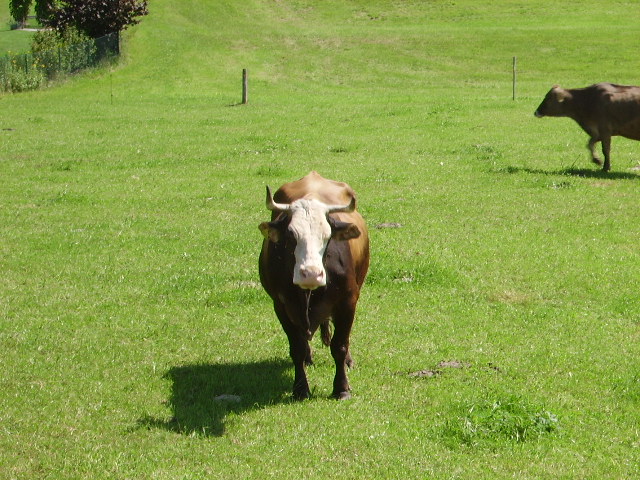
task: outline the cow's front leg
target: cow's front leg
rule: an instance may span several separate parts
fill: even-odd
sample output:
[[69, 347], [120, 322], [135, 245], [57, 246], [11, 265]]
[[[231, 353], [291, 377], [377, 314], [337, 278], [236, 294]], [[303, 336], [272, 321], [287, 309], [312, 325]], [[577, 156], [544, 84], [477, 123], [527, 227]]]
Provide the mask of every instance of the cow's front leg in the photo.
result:
[[607, 173], [611, 169], [610, 162], [610, 158], [611, 136], [606, 135], [602, 138], [601, 142], [602, 146], [602, 150], [604, 157], [604, 162], [602, 170]]
[[311, 356], [309, 347], [309, 343], [301, 331], [296, 328], [296, 331], [291, 333], [287, 332], [289, 339], [289, 351], [295, 372], [293, 382], [293, 396], [298, 400], [305, 400], [311, 396], [311, 392], [307, 378], [307, 373], [305, 369], [305, 364], [311, 360]]
[[293, 397], [298, 400], [304, 400], [310, 397], [310, 390], [305, 369], [305, 354], [300, 355], [298, 348], [292, 345], [290, 339], [290, 352], [294, 365], [295, 370], [293, 388]]
[[290, 353], [294, 366], [295, 371], [293, 389], [293, 396], [298, 400], [303, 400], [310, 397], [310, 390], [306, 374], [305, 364], [311, 364], [311, 356], [309, 344], [305, 336], [300, 329], [294, 327], [291, 333], [287, 332], [290, 346]]
[[340, 400], [348, 399], [351, 397], [349, 384], [346, 372], [346, 368], [353, 363], [351, 357], [349, 349], [349, 339], [355, 313], [355, 305], [350, 305], [344, 307], [334, 314], [334, 334], [330, 345], [336, 368], [336, 371], [333, 384], [333, 397]]
[[289, 318], [284, 305], [274, 301], [274, 308], [277, 316], [288, 338], [290, 355], [294, 365], [293, 397], [299, 400], [303, 400], [310, 397], [310, 391], [305, 369], [305, 364], [311, 364], [311, 353], [309, 344], [301, 329], [296, 326]]
[[592, 160], [592, 162], [598, 165], [602, 164], [601, 160], [598, 157], [596, 153], [596, 143], [600, 140], [596, 137], [591, 137], [588, 142], [587, 146], [590, 152]]

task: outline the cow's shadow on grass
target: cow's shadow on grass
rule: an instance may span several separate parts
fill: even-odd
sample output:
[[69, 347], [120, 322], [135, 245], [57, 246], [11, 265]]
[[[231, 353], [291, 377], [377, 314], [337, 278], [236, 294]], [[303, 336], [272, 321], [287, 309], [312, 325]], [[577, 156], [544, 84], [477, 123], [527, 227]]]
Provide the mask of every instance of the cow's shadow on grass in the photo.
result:
[[621, 179], [632, 180], [640, 180], [640, 174], [631, 172], [622, 172], [616, 171], [605, 172], [600, 169], [576, 168], [568, 168], [553, 170], [536, 169], [520, 167], [508, 167], [498, 170], [502, 173], [525, 173], [541, 175], [558, 176], [569, 176], [607, 180], [617, 180]]
[[225, 424], [229, 415], [264, 408], [272, 405], [291, 402], [290, 387], [292, 383], [291, 362], [282, 359], [246, 363], [185, 365], [171, 368], [165, 375], [172, 383], [171, 395], [167, 402], [174, 415], [168, 420], [146, 416], [138, 420], [137, 428], [159, 428], [186, 435], [221, 436], [225, 431]]
[[574, 176], [588, 178], [607, 179], [612, 180], [623, 179], [640, 180], [640, 176], [636, 173], [615, 171], [605, 172], [599, 168], [594, 170], [585, 168], [567, 168], [559, 171], [559, 174], [564, 175]]

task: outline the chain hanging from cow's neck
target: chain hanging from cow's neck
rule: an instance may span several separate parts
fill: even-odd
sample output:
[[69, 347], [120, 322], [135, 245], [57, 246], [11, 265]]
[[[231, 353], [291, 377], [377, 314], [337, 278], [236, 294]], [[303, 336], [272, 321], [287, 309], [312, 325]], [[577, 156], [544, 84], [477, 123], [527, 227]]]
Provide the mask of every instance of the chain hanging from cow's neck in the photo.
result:
[[310, 321], [309, 317], [310, 305], [310, 301], [312, 290], [306, 288], [305, 293], [306, 305], [305, 310], [305, 314], [304, 321], [306, 323], [302, 326], [306, 329], [305, 333], [307, 336], [308, 340], [311, 340]]

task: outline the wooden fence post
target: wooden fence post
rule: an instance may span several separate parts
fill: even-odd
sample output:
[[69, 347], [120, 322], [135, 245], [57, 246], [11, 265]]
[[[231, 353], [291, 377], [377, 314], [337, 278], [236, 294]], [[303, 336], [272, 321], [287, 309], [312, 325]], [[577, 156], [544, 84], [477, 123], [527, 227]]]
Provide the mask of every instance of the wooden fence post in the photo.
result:
[[242, 76], [242, 104], [247, 104], [248, 102], [248, 78], [247, 69], [243, 69]]
[[516, 98], [516, 92], [517, 72], [517, 58], [515, 55], [513, 58], [513, 82], [512, 95], [512, 99], [515, 100]]

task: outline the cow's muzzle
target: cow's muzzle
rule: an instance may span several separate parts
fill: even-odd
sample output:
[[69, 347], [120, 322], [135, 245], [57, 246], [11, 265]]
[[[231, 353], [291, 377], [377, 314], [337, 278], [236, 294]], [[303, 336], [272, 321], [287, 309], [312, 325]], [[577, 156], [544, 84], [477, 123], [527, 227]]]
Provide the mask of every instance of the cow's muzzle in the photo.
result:
[[534, 113], [534, 117], [541, 118], [545, 116], [538, 110], [537, 109]]
[[298, 275], [294, 275], [294, 284], [295, 284], [304, 289], [313, 290], [326, 285], [326, 277], [324, 269], [314, 266], [303, 266], [299, 268]]

